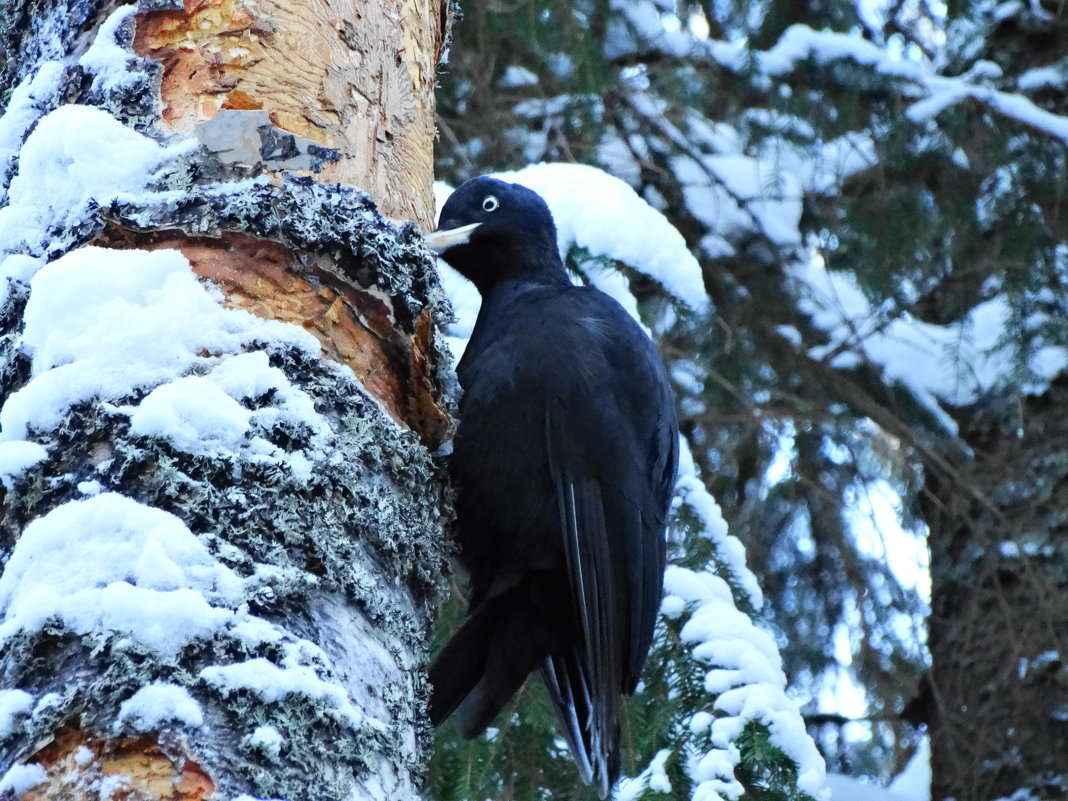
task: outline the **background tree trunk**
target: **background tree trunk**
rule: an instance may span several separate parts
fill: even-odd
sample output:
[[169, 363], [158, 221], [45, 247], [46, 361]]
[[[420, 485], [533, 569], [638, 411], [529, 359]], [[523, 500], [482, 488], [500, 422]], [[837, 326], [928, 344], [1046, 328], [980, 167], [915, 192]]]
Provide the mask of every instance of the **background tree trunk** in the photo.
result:
[[255, 3], [233, 0], [125, 6], [91, 0], [0, 4], [0, 95], [7, 109], [0, 127], [0, 479], [0, 550], [5, 566], [0, 583], [0, 794], [28, 798], [231, 798], [240, 795], [310, 799], [414, 798], [424, 749], [422, 660], [428, 612], [439, 591], [444, 562], [445, 481], [431, 456], [448, 434], [453, 379], [439, 347], [439, 324], [449, 310], [415, 225], [395, 225], [379, 214], [430, 224], [434, 72], [444, 37], [444, 15], [430, 3]]
[[[1002, 798], [1062, 799], [1068, 796], [1068, 724], [1068, 574], [1065, 559], [1068, 535], [1068, 431], [1063, 410], [1068, 391], [1062, 367], [1054, 381], [1033, 383], [1029, 371], [1021, 370], [1002, 389], [953, 412], [967, 456], [957, 461], [955, 479], [934, 465], [926, 464], [922, 501], [931, 558], [930, 668], [921, 698], [927, 702], [931, 749], [932, 797], [974, 801]], [[1066, 231], [1062, 195], [1066, 170], [1063, 139], [1047, 146], [1055, 156], [1048, 171], [1021, 171], [1015, 202], [1028, 212], [997, 230], [984, 230], [965, 269], [958, 269], [953, 281], [960, 285], [988, 276], [1023, 274], [1037, 286], [1050, 279], [1054, 312], [1011, 323], [1013, 333], [1036, 351], [1046, 344], [1064, 345], [1064, 257], [1049, 259], [1045, 248], [1064, 254]], [[999, 65], [1008, 75], [1033, 73], [1060, 61], [1068, 50], [1068, 15], [1064, 6], [1045, 1], [1032, 14], [1010, 15], [993, 22], [985, 40], [972, 46], [974, 58]], [[1004, 170], [991, 155], [991, 142], [1005, 135], [974, 125], [961, 140], [968, 159], [982, 171]], [[1038, 94], [1042, 106], [1064, 119], [1066, 94], [1064, 83]], [[952, 306], [953, 282], [947, 282], [948, 291], [934, 294], [932, 308]], [[1013, 314], [1031, 314], [1025, 294], [1012, 300]], [[989, 179], [964, 197], [982, 208], [981, 190], [990, 187]], [[1043, 328], [1045, 318], [1051, 321], [1049, 335]]]
[[929, 638], [932, 661], [928, 682], [930, 731], [932, 740], [932, 797], [974, 801], [1011, 796], [1020, 787], [1029, 786], [1034, 798], [1057, 799], [1068, 793], [1068, 754], [1055, 744], [1064, 742], [1068, 711], [1065, 701], [1064, 643], [1068, 637], [1068, 580], [1064, 568], [1066, 512], [1066, 429], [1063, 412], [1067, 387], [1058, 380], [1042, 396], [1004, 399], [963, 410], [960, 434], [975, 453], [964, 473], [979, 491], [978, 499], [929, 467], [925, 518], [929, 521], [932, 575], [932, 608]]

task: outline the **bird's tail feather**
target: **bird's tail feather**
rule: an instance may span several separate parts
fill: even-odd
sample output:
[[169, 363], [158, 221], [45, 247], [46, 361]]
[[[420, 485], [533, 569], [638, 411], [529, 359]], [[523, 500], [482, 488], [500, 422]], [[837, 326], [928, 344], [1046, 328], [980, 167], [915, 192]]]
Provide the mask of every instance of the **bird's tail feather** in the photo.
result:
[[595, 707], [590, 694], [590, 680], [580, 655], [574, 651], [566, 656], [551, 657], [542, 663], [542, 673], [571, 753], [584, 783], [594, 785], [602, 799], [606, 798], [620, 774], [618, 707], [618, 694], [607, 700], [599, 699]]
[[530, 636], [533, 621], [523, 620], [525, 605], [509, 594], [487, 602], [473, 612], [446, 645], [430, 667], [429, 678], [433, 691], [429, 711], [431, 721], [435, 728], [455, 713], [460, 734], [468, 739], [480, 735], [520, 688], [529, 674], [537, 667], [545, 652], [545, 644]]
[[433, 691], [428, 710], [432, 726], [437, 727], [451, 715], [482, 678], [492, 631], [497, 623], [498, 616], [493, 607], [483, 609], [481, 613], [469, 617], [436, 657], [429, 670], [429, 680]]

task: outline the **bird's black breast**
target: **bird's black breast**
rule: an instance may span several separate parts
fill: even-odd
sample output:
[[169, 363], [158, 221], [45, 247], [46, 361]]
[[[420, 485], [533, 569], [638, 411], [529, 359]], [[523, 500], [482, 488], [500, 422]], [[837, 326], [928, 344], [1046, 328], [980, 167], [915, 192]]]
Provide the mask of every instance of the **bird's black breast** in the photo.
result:
[[[458, 491], [459, 541], [463, 558], [471, 572], [474, 595], [494, 594], [536, 570], [564, 570], [565, 558], [557, 494], [550, 457], [549, 436], [556, 437], [555, 458], [569, 472], [597, 484], [611, 515], [644, 514], [651, 537], [660, 539], [673, 486], [676, 430], [670, 392], [660, 359], [649, 339], [617, 303], [591, 287], [555, 286], [518, 287], [513, 293], [487, 299], [457, 372], [464, 392], [452, 464]], [[556, 433], [546, 428], [549, 415], [556, 415]]]

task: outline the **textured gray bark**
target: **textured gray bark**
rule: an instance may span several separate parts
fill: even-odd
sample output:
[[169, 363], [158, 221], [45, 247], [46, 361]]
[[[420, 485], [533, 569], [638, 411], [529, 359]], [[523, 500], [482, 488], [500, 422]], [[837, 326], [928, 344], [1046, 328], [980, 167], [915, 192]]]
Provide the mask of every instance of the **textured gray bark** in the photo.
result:
[[[243, 599], [226, 610], [234, 619], [208, 637], [189, 640], [173, 655], [160, 654], [120, 631], [74, 631], [60, 619], [13, 635], [0, 645], [0, 688], [18, 688], [33, 697], [0, 727], [0, 777], [15, 763], [48, 765], [41, 754], [77, 730], [97, 767], [139, 732], [116, 722], [120, 704], [154, 680], [184, 687], [205, 713], [202, 727], [172, 721], [151, 734], [172, 764], [193, 761], [211, 780], [219, 799], [241, 795], [291, 799], [414, 798], [427, 736], [421, 713], [426, 689], [421, 667], [428, 616], [441, 591], [448, 510], [444, 475], [431, 457], [440, 436], [421, 435], [397, 421], [346, 369], [276, 342], [259, 345], [330, 424], [334, 449], [312, 465], [310, 478], [233, 453], [197, 455], [180, 450], [166, 439], [135, 434], [118, 407], [139, 402], [150, 386], [125, 397], [96, 398], [73, 407], [57, 427], [28, 433], [49, 455], [0, 489], [0, 556], [6, 564], [26, 526], [67, 502], [84, 498], [84, 481], [178, 516], [218, 562], [243, 579]], [[263, 127], [259, 163], [236, 162], [203, 146], [170, 164], [159, 184], [135, 199], [80, 210], [25, 254], [50, 261], [78, 247], [124, 234], [146, 243], [158, 231], [210, 240], [233, 233], [281, 244], [305, 265], [379, 304], [394, 327], [381, 343], [402, 381], [410, 367], [405, 350], [425, 312], [436, 327], [449, 313], [431, 261], [414, 226], [397, 227], [380, 216], [369, 199], [352, 187], [319, 184], [311, 177], [288, 176], [274, 183], [249, 179], [305, 155], [298, 167], [313, 167], [331, 154]], [[33, 100], [37, 119], [67, 102], [97, 106], [134, 130], [155, 137], [157, 64], [137, 59], [129, 80], [111, 87], [72, 62], [116, 4], [87, 0], [26, 3], [0, 2], [0, 94], [6, 102], [17, 82], [31, 79], [46, 59], [68, 60], [62, 80]], [[282, 668], [309, 667], [325, 685], [340, 687], [358, 715], [344, 714], [335, 696], [293, 691], [275, 697], [211, 681], [211, 669], [255, 660]], [[28, 284], [12, 280], [0, 316], [0, 404], [31, 381], [29, 358], [18, 346]], [[452, 408], [451, 369], [430, 335], [428, 391], [440, 408]], [[288, 454], [304, 447], [310, 433], [280, 420], [254, 432]], [[250, 616], [273, 624], [276, 637], [250, 638], [237, 622]], [[0, 205], [19, 166], [17, 156], [0, 165]], [[279, 748], [250, 737], [259, 726], [271, 726], [283, 737]], [[62, 786], [70, 798], [100, 793], [83, 784], [93, 773]], [[267, 407], [272, 397], [251, 398], [250, 408]], [[49, 773], [53, 793], [63, 780]]]

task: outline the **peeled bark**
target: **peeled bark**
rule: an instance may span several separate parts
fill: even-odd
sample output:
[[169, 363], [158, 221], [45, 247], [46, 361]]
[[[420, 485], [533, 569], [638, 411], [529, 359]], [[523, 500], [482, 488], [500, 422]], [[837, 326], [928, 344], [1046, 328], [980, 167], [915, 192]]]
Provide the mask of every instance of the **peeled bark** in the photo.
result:
[[[426, 740], [422, 664], [427, 617], [441, 590], [448, 505], [443, 475], [431, 455], [448, 436], [454, 389], [438, 330], [449, 309], [416, 225], [387, 219], [432, 220], [433, 75], [444, 34], [441, 11], [430, 4], [191, 2], [180, 8], [146, 1], [134, 10], [95, 0], [43, 0], [38, 4], [0, 3], [0, 92], [9, 106], [0, 130], [0, 184], [0, 281], [0, 479], [0, 553], [6, 568], [0, 583], [0, 791], [4, 798], [200, 798], [414, 799]], [[71, 399], [51, 425], [30, 404], [54, 371], [77, 365], [77, 355], [51, 362], [28, 345], [27, 330], [48, 331], [61, 266], [80, 282], [91, 270], [87, 331], [114, 308], [118, 327], [132, 303], [144, 320], [145, 351], [175, 332], [161, 328], [172, 294], [204, 308], [192, 275], [221, 304], [219, 333], [192, 331], [171, 375], [101, 383]], [[213, 391], [248, 429], [227, 444], [187, 441], [167, 427], [152, 434], [136, 415], [190, 378]], [[44, 159], [61, 202], [38, 207], [29, 186], [38, 154], [53, 146], [62, 157]], [[32, 578], [47, 590], [48, 566], [57, 564], [56, 587], [84, 580], [71, 599], [27, 597]], [[161, 281], [138, 291], [116, 287], [115, 306], [95, 294], [122, 267], [139, 282]], [[117, 376], [141, 355], [137, 348], [98, 356], [100, 376]], [[124, 176], [126, 152], [151, 153], [161, 143], [151, 176]], [[86, 170], [98, 170], [113, 189], [67, 198], [65, 188], [85, 180]], [[115, 565], [98, 553], [109, 525], [116, 532]], [[53, 321], [59, 330], [79, 332], [76, 305]], [[265, 385], [237, 390], [223, 379], [256, 376]], [[144, 607], [107, 607], [111, 598], [144, 598]], [[99, 129], [99, 148], [77, 143]]]
[[259, 110], [264, 123], [338, 153], [320, 170], [320, 179], [357, 185], [372, 195], [385, 215], [432, 223], [433, 87], [444, 34], [439, 8], [429, 0], [368, 4], [353, 0], [301, 2], [251, 2], [240, 0], [188, 0], [182, 9], [145, 12], [138, 19], [134, 49], [163, 65], [160, 91], [165, 128], [190, 133], [223, 110]]

